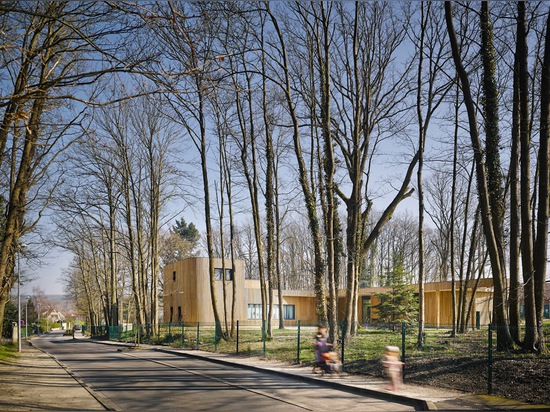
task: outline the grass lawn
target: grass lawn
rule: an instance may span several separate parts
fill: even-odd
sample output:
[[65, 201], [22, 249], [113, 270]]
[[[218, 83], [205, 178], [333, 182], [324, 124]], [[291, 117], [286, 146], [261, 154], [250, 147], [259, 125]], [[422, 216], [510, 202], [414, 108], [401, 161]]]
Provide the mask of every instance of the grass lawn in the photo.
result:
[[11, 361], [18, 357], [18, 348], [14, 345], [9, 344], [11, 345], [0, 345], [0, 361], [6, 362], [7, 361]]

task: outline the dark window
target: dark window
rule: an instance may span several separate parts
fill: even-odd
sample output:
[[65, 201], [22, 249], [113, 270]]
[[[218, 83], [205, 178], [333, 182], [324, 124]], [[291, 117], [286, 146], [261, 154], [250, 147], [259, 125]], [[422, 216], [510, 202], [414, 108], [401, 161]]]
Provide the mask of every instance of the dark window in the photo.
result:
[[173, 281], [177, 280], [176, 279], [176, 271], [173, 271]]
[[178, 306], [178, 322], [181, 322], [182, 320], [182, 310], [181, 306]]
[[[225, 269], [225, 277], [224, 277], [226, 281], [232, 281], [233, 279], [233, 270], [231, 269]], [[222, 276], [223, 270], [222, 268], [215, 268], [215, 280], [222, 280]]]
[[228, 281], [232, 281], [233, 279], [233, 270], [231, 269], [226, 269], [225, 272], [225, 280]]
[[284, 319], [288, 319], [293, 320], [295, 319], [295, 305], [283, 305], [283, 313]]
[[[283, 319], [294, 320], [295, 318], [295, 305], [283, 305]], [[279, 307], [276, 303], [273, 306], [273, 319], [279, 319]]]

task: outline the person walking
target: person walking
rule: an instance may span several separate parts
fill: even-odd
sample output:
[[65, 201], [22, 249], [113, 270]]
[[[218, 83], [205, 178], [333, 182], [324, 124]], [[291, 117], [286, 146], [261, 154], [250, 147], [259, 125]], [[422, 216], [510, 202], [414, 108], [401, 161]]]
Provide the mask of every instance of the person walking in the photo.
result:
[[386, 346], [385, 351], [384, 357], [382, 363], [385, 369], [387, 375], [390, 381], [390, 386], [386, 389], [393, 391], [397, 390], [402, 384], [402, 371], [403, 363], [399, 358], [399, 348], [395, 346]]
[[316, 368], [320, 368], [323, 373], [326, 369], [326, 360], [323, 355], [329, 351], [329, 344], [327, 340], [328, 339], [326, 326], [319, 325], [318, 330], [314, 338], [314, 363], [312, 373], [316, 373]]

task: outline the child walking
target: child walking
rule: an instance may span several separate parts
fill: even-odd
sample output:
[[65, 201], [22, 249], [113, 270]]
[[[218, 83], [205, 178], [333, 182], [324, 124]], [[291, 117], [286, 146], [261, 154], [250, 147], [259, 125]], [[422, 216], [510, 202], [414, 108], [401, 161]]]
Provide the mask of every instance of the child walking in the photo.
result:
[[384, 358], [382, 362], [390, 381], [390, 385], [387, 389], [393, 391], [397, 389], [402, 385], [402, 372], [403, 362], [400, 361], [399, 356], [399, 348], [394, 346], [386, 346], [385, 351]]

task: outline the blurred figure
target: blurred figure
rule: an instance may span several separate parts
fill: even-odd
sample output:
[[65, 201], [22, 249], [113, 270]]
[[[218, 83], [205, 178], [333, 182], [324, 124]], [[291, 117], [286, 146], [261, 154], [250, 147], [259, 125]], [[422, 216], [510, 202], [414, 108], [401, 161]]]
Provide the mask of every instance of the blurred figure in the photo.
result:
[[328, 339], [326, 327], [322, 325], [318, 325], [318, 330], [314, 338], [314, 352], [315, 356], [313, 368], [312, 373], [316, 373], [316, 369], [320, 368], [323, 373], [326, 369], [326, 361], [323, 355], [330, 351], [330, 345], [327, 340]]
[[336, 351], [330, 350], [332, 351], [327, 352], [322, 355], [324, 360], [324, 370], [329, 373], [333, 373], [340, 374], [342, 371], [342, 364]]
[[385, 351], [384, 357], [382, 363], [385, 369], [387, 375], [390, 381], [390, 385], [387, 389], [393, 391], [397, 389], [402, 385], [402, 371], [403, 363], [399, 358], [399, 348], [395, 346], [386, 346]]

